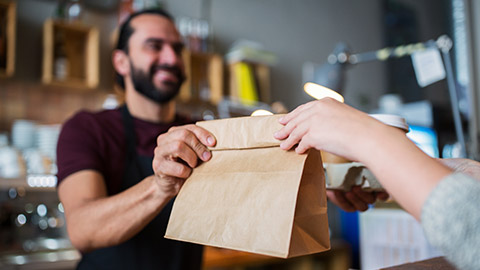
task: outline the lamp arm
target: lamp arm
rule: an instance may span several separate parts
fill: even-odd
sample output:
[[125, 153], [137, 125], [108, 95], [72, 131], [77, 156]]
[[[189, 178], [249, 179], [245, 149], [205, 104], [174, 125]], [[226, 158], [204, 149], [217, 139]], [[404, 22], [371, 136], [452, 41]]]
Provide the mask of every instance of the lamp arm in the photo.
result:
[[432, 40], [428, 40], [430, 41], [419, 43], [414, 43], [406, 45], [402, 45], [395, 47], [386, 47], [378, 50], [366, 52], [352, 54], [348, 55], [347, 62], [350, 64], [355, 64], [373, 61], [385, 61], [389, 59], [395, 58], [399, 58], [410, 55], [416, 52], [425, 50], [426, 48], [435, 47], [437, 46], [436, 42]]
[[[458, 99], [456, 85], [452, 66], [451, 59], [449, 52], [451, 48], [451, 40], [445, 36], [441, 36], [437, 41], [437, 45], [441, 51], [444, 59], [444, 64], [446, 71], [447, 81], [450, 98], [452, 109], [452, 113], [454, 121], [456, 136], [461, 148], [461, 152], [460, 157], [467, 157], [466, 145], [463, 131], [463, 127], [458, 104]], [[450, 44], [442, 44], [442, 38], [447, 38]]]
[[441, 35], [436, 41], [430, 40], [425, 42], [408, 44], [395, 47], [386, 47], [378, 50], [366, 52], [351, 54], [347, 52], [342, 52], [337, 55], [332, 55], [328, 59], [333, 59], [342, 64], [356, 64], [374, 61], [385, 61], [394, 58], [400, 58], [405, 56], [409, 56], [415, 52], [422, 51], [428, 48], [438, 48], [442, 53], [444, 61], [444, 65], [446, 70], [447, 81], [452, 109], [452, 113], [455, 127], [456, 137], [461, 146], [461, 157], [467, 157], [466, 146], [458, 103], [457, 91], [451, 60], [449, 53], [452, 47], [452, 40], [446, 35]]

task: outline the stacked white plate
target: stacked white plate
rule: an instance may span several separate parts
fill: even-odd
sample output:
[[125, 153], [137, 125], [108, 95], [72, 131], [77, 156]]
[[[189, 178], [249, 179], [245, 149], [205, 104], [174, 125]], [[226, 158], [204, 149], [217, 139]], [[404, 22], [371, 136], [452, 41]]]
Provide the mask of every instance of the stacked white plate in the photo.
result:
[[18, 153], [16, 149], [12, 147], [11, 147], [3, 146], [5, 147], [0, 147], [0, 178], [15, 178], [20, 177], [21, 173], [20, 167], [19, 164]]
[[12, 130], [11, 134], [12, 138], [12, 144], [16, 149], [24, 150], [35, 146], [35, 139], [36, 127], [35, 122], [29, 120], [19, 119], [20, 120], [15, 120], [12, 126]]
[[0, 147], [5, 147], [9, 145], [8, 137], [7, 133], [0, 133]]
[[52, 161], [56, 161], [56, 149], [58, 138], [60, 131], [60, 125], [37, 125], [36, 136], [36, 145], [41, 154], [47, 157]]

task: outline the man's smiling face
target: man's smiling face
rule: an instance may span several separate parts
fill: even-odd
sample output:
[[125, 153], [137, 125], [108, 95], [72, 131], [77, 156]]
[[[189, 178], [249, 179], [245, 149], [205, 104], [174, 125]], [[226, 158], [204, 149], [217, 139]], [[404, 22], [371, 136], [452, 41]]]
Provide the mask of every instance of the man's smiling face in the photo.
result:
[[131, 22], [131, 27], [135, 30], [129, 39], [128, 48], [128, 55], [130, 63], [130, 74], [134, 88], [141, 94], [154, 101], [163, 104], [168, 102], [174, 98], [178, 93], [181, 85], [185, 78], [183, 62], [181, 56], [183, 45], [181, 38], [172, 21], [164, 17], [151, 14], [145, 14], [134, 18]]

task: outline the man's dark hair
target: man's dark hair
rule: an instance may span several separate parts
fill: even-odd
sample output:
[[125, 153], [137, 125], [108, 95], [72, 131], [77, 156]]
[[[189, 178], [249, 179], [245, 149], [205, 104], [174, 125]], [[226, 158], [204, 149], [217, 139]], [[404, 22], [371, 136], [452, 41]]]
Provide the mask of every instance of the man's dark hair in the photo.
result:
[[[124, 21], [120, 27], [119, 32], [117, 44], [115, 49], [123, 51], [128, 54], [128, 43], [130, 36], [134, 33], [134, 29], [131, 25], [131, 20], [136, 17], [145, 14], [151, 14], [161, 16], [168, 19], [173, 22], [174, 20], [170, 14], [164, 10], [159, 8], [154, 9], [148, 9], [140, 11], [133, 13]], [[124, 80], [122, 75], [115, 71], [115, 77], [116, 83], [124, 89], [125, 85]]]

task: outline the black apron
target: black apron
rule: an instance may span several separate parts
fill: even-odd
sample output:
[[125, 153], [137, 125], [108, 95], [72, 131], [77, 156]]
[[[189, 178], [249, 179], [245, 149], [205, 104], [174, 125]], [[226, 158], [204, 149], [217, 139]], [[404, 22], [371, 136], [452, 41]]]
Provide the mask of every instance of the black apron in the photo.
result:
[[[121, 244], [116, 246], [99, 249], [82, 255], [82, 259], [76, 269], [113, 269], [117, 270], [122, 269], [167, 269], [165, 270], [201, 269], [203, 247], [199, 245], [166, 239], [164, 237], [174, 198], [165, 207], [145, 228], [132, 238]], [[137, 155], [136, 148], [136, 143], [133, 119], [125, 105], [121, 109], [125, 130], [127, 153], [126, 157], [125, 170], [121, 191], [128, 189], [146, 177], [153, 174], [152, 163], [152, 157]]]

